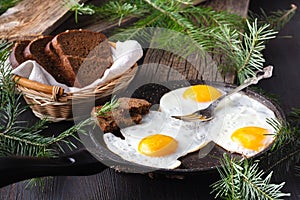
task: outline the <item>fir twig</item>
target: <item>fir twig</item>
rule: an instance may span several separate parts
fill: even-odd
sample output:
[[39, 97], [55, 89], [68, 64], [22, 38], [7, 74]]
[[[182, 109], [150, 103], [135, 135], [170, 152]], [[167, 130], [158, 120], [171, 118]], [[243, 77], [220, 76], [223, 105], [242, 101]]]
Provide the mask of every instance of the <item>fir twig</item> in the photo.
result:
[[[253, 76], [255, 71], [262, 69], [263, 65], [265, 61], [262, 52], [265, 48], [265, 41], [275, 38], [276, 32], [270, 29], [270, 24], [259, 25], [256, 18], [251, 22], [247, 20], [245, 31], [242, 17], [223, 11], [217, 11], [199, 6], [193, 6], [192, 1], [164, 0], [153, 1], [149, 0], [139, 1], [128, 1], [120, 0], [106, 3], [97, 10], [101, 11], [102, 15], [110, 19], [114, 19], [119, 18], [119, 25], [125, 16], [141, 16], [142, 14], [147, 16], [140, 19], [131, 27], [126, 29], [118, 29], [122, 32], [113, 36], [112, 40], [118, 40], [135, 39], [143, 44], [153, 44], [160, 45], [155, 47], [161, 49], [170, 50], [181, 57], [185, 57], [190, 54], [198, 52], [204, 56], [207, 52], [222, 55], [222, 63], [218, 63], [221, 72], [225, 73], [229, 71], [237, 74], [240, 84], [246, 79]], [[156, 34], [155, 30], [148, 27], [159, 27], [171, 30], [167, 36], [164, 34]], [[188, 42], [178, 35], [185, 34], [188, 38]], [[184, 46], [183, 44], [190, 44]]]
[[[236, 68], [236, 70], [239, 82], [242, 83], [248, 78], [255, 76], [255, 71], [262, 70], [265, 60], [262, 52], [265, 48], [265, 42], [276, 37], [277, 32], [270, 29], [268, 24], [259, 27], [256, 19], [252, 23], [246, 19], [247, 25], [247, 29], [244, 33], [234, 34], [234, 32], [230, 33], [230, 31], [223, 31], [223, 36], [229, 35], [229, 38], [223, 41], [227, 42], [228, 46], [227, 49], [229, 49], [228, 53], [231, 64]], [[243, 36], [243, 40], [239, 41], [239, 36]], [[222, 39], [222, 37], [219, 36], [219, 39]]]
[[282, 197], [289, 196], [291, 195], [288, 193], [284, 193], [280, 191], [285, 183], [278, 184], [274, 184], [270, 183], [272, 172], [267, 175], [262, 171], [258, 167], [258, 162], [252, 162], [248, 160], [238, 161], [230, 157], [224, 153], [224, 157], [221, 162], [222, 166], [221, 168], [218, 168], [219, 174], [220, 172], [221, 179], [210, 186], [213, 188], [212, 193], [216, 193], [216, 198], [219, 197], [226, 199], [260, 199], [264, 200], [279, 199]]
[[110, 102], [106, 102], [100, 109], [96, 110], [96, 115], [99, 116], [104, 116], [106, 113], [111, 112], [111, 111], [119, 106], [119, 103], [115, 96], [113, 96]]
[[79, 141], [81, 141], [80, 140], [75, 133], [82, 134], [86, 134], [85, 130], [82, 128], [85, 127], [91, 124], [92, 120], [89, 118], [83, 121], [82, 121], [63, 132], [58, 135], [59, 136], [49, 138], [49, 139], [45, 145], [50, 147], [53, 145], [54, 145], [58, 146], [62, 153], [63, 152], [64, 154], [64, 150], [62, 145], [61, 144], [61, 143], [68, 147], [70, 150], [78, 148], [77, 147], [70, 139], [71, 137]]
[[64, 6], [75, 13], [75, 22], [78, 23], [78, 15], [84, 15], [82, 14], [89, 15], [93, 15], [95, 12], [94, 7], [89, 5], [86, 5], [83, 3], [80, 4], [77, 0], [65, 0], [64, 2]]
[[28, 180], [26, 185], [25, 188], [34, 189], [32, 188], [37, 187], [41, 188], [42, 191], [44, 191], [45, 186], [47, 182], [47, 180], [48, 182], [50, 178], [50, 180], [54, 177], [40, 177], [36, 178], [32, 178]]
[[[288, 122], [292, 125], [290, 126], [297, 127], [299, 130], [300, 128], [300, 108], [293, 108], [288, 117]], [[300, 133], [298, 129], [297, 136], [299, 140], [300, 137]]]
[[287, 123], [281, 124], [276, 121], [272, 120], [268, 122], [275, 128], [276, 134], [276, 138], [274, 143], [270, 151], [265, 154], [262, 158], [262, 165], [266, 172], [272, 170], [280, 173], [284, 172], [288, 172], [295, 167], [295, 166], [300, 160], [300, 125], [299, 121], [300, 117], [300, 109], [293, 109], [291, 113], [287, 116]]
[[[246, 30], [244, 33], [243, 19], [238, 16], [224, 12], [216, 11], [209, 8], [197, 7], [190, 5], [184, 7], [177, 1], [166, 1], [162, 0], [158, 1], [143, 0], [148, 4], [151, 11], [150, 16], [135, 23], [132, 30], [126, 31], [122, 30], [121, 39], [133, 39], [144, 40], [145, 36], [153, 44], [158, 44], [157, 48], [170, 49], [175, 53], [180, 52], [180, 56], [184, 57], [196, 51], [202, 54], [207, 52], [222, 55], [222, 63], [218, 63], [221, 67], [221, 72], [226, 73], [228, 70], [237, 74], [240, 84], [246, 79], [254, 75], [254, 71], [261, 70], [265, 61], [262, 52], [265, 48], [265, 41], [275, 38], [276, 32], [270, 29], [268, 24], [259, 26], [256, 19], [252, 22], [246, 20]], [[145, 27], [163, 27], [171, 30], [167, 38], [163, 35], [156, 34], [154, 38], [151, 38], [151, 32]], [[182, 41], [183, 36], [179, 38], [178, 34], [173, 33], [176, 31], [189, 37], [189, 42]], [[190, 44], [185, 46], [182, 44]], [[170, 45], [173, 47], [166, 47]], [[176, 52], [176, 46], [178, 49]]]
[[[140, 1], [140, 0], [127, 1], [123, 0], [115, 0], [107, 3], [100, 7], [93, 7], [93, 9], [103, 17], [109, 19], [119, 19], [119, 26], [124, 17], [135, 16], [146, 16], [141, 18], [131, 27], [125, 29], [118, 29], [120, 32], [109, 39], [114, 40], [121, 40], [134, 39], [143, 44], [153, 44], [160, 45], [155, 47], [161, 49], [170, 50], [174, 53], [184, 58], [188, 55], [197, 52], [202, 54], [213, 53], [221, 56], [219, 68], [222, 73], [230, 72], [236, 74], [240, 84], [246, 79], [253, 76], [255, 71], [262, 69], [263, 65], [265, 61], [262, 52], [265, 48], [265, 42], [276, 37], [277, 32], [272, 29], [278, 29], [277, 24], [284, 24], [288, 22], [294, 14], [296, 9], [294, 4], [289, 11], [279, 11], [269, 16], [263, 13], [263, 20], [258, 21], [257, 17], [249, 18], [244, 26], [244, 18], [224, 11], [216, 11], [211, 9], [193, 5], [193, 1], [169, 0], [159, 0], [155, 1], [147, 0]], [[158, 34], [154, 29], [148, 29], [151, 27], [163, 28], [171, 30], [168, 36], [162, 34]], [[177, 32], [186, 35], [188, 39], [183, 40], [182, 35], [174, 33]], [[184, 46], [183, 44], [190, 44]]]
[[253, 19], [257, 18], [259, 20], [258, 23], [261, 24], [266, 23], [270, 24], [270, 28], [271, 28], [278, 31], [284, 27], [292, 18], [295, 14], [297, 9], [297, 7], [295, 4], [291, 4], [291, 8], [288, 10], [280, 10], [273, 12], [272, 11], [269, 15], [262, 9], [259, 11], [262, 13], [255, 13], [251, 11], [249, 13], [249, 18]]
[[138, 12], [138, 8], [136, 4], [133, 4], [129, 2], [122, 2], [114, 1], [110, 1], [103, 6], [99, 8], [95, 8], [95, 12], [98, 14], [103, 18], [108, 18], [111, 20], [118, 20], [118, 25], [120, 26], [124, 18], [128, 16], [141, 16], [145, 11], [141, 9]]
[[294, 108], [293, 108], [289, 115], [287, 117], [287, 122], [281, 125], [279, 122], [273, 120], [268, 122], [275, 128], [276, 132], [276, 140], [274, 144], [273, 145], [272, 150], [277, 150], [281, 148], [284, 145], [288, 144], [292, 146], [296, 146], [296, 147], [300, 145], [300, 121], [299, 123], [300, 117], [300, 109]]

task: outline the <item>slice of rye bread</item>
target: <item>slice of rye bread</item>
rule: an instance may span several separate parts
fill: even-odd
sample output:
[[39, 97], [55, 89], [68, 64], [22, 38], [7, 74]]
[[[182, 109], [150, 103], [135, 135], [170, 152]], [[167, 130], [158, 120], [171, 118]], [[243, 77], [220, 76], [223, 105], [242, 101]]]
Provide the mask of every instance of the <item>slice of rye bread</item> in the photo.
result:
[[78, 87], [82, 87], [88, 85], [93, 82], [97, 79], [103, 76], [104, 72], [112, 65], [113, 61], [110, 46], [107, 39], [105, 35], [101, 33], [84, 30], [70, 30], [59, 34], [54, 37], [51, 42], [54, 52], [57, 54], [61, 61], [61, 66], [66, 73], [65, 75], [69, 85]]
[[120, 109], [127, 110], [131, 113], [137, 113], [143, 115], [148, 114], [151, 106], [151, 102], [150, 104], [146, 99], [132, 98], [123, 97], [118, 99], [119, 106], [118, 106]]
[[45, 50], [45, 52], [53, 61], [54, 62], [58, 65], [61, 65], [61, 62], [59, 57], [55, 51], [54, 49], [51, 41], [49, 41], [46, 45], [44, 52]]
[[23, 52], [26, 47], [30, 42], [30, 40], [23, 40], [21, 41], [17, 41], [14, 45], [12, 49], [12, 51], [9, 57], [9, 60], [13, 69], [14, 69], [19, 66], [19, 65], [27, 60], [24, 56]]
[[94, 107], [91, 113], [91, 115], [97, 119], [97, 123], [100, 128], [103, 132], [112, 132], [117, 131], [121, 128], [124, 128], [132, 125], [139, 124], [142, 122], [142, 115], [149, 113], [151, 105], [152, 104], [143, 99], [122, 97], [118, 99], [119, 106], [111, 112], [108, 112], [103, 115], [99, 116], [98, 117], [96, 113], [100, 108], [101, 110], [102, 106], [98, 106]]
[[124, 117], [124, 110], [122, 113], [122, 110], [116, 110], [113, 115], [112, 112], [108, 112], [106, 115], [99, 117], [97, 117], [97, 123], [101, 130], [105, 133], [110, 132], [114, 132], [120, 130], [120, 128], [124, 128], [132, 125], [139, 124], [141, 123], [142, 119], [142, 115], [138, 114], [135, 114], [131, 116]]
[[103, 34], [99, 32], [95, 32], [87, 30], [83, 30], [79, 29], [80, 30], [68, 30], [59, 34], [58, 34], [53, 38], [52, 43], [52, 44], [58, 55], [74, 55], [85, 58], [86, 57], [93, 51], [96, 53], [100, 53], [99, 52], [95, 52], [95, 48], [102, 43], [104, 44], [98, 49], [103, 53], [101, 54], [105, 54], [106, 58], [109, 59], [111, 58], [111, 53], [107, 37]]
[[45, 53], [44, 50], [47, 43], [52, 40], [53, 37], [51, 36], [42, 36], [32, 40], [27, 46], [24, 50], [23, 54], [26, 59], [36, 60], [39, 64], [45, 64], [45, 62], [48, 62], [49, 58]]
[[54, 38], [51, 36], [42, 36], [31, 41], [24, 50], [24, 57], [28, 60], [34, 60], [39, 64], [59, 82], [61, 83], [65, 83], [66, 85], [66, 80], [64, 76], [63, 77], [64, 73], [59, 66], [59, 63], [57, 63], [50, 57], [45, 53], [45, 47], [49, 41], [50, 41]]
[[[83, 87], [89, 85], [99, 78], [102, 77], [106, 69], [107, 68], [101, 67], [98, 70], [97, 67], [100, 63], [105, 66], [110, 66], [111, 64], [106, 59], [94, 56], [92, 57], [87, 58], [83, 58], [75, 56], [64, 56], [62, 61], [61, 59], [62, 65], [63, 67], [66, 73], [65, 72], [65, 77], [76, 87]], [[72, 66], [72, 70], [67, 70], [69, 69], [64, 67], [67, 66]], [[97, 69], [97, 72], [95, 74], [95, 69]]]

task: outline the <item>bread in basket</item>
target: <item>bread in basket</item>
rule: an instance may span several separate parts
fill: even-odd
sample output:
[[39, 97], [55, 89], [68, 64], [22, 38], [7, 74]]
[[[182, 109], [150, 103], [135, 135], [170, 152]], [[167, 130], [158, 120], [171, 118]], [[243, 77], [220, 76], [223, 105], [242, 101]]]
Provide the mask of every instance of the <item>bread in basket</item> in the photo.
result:
[[[48, 84], [35, 80], [30, 80], [28, 76], [24, 76], [18, 72], [20, 65], [13, 70], [14, 76], [14, 80], [18, 89], [21, 91], [25, 100], [30, 106], [35, 115], [40, 118], [46, 118], [51, 121], [73, 120], [73, 108], [75, 105], [77, 110], [81, 108], [86, 111], [86, 106], [87, 102], [96, 101], [103, 102], [107, 101], [114, 92], [117, 92], [126, 88], [134, 77], [138, 67], [136, 61], [142, 56], [142, 52], [141, 48], [138, 50], [139, 54], [134, 56], [134, 60], [126, 61], [126, 57], [123, 52], [119, 59], [116, 55], [118, 52], [118, 43], [109, 42], [109, 46], [113, 47], [112, 51], [114, 51], [114, 62], [110, 68], [106, 70], [104, 75], [90, 85], [84, 87], [79, 89], [72, 87], [62, 87], [61, 84]], [[127, 62], [127, 68], [121, 69], [122, 73], [116, 74], [114, 70], [115, 65], [120, 68], [122, 64]], [[121, 49], [125, 49], [120, 43], [119, 48]], [[125, 61], [119, 60], [124, 57]], [[31, 61], [26, 61], [23, 65]], [[123, 45], [126, 46], [125, 41]], [[129, 67], [128, 63], [131, 63]]]

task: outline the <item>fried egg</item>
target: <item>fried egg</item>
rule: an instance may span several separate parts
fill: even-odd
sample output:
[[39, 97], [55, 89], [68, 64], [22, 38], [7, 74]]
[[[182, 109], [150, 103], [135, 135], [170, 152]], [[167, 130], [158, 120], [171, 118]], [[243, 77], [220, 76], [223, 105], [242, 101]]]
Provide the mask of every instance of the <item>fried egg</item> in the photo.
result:
[[225, 99], [225, 100], [220, 103], [216, 109], [214, 119], [207, 124], [209, 132], [210, 139], [223, 148], [230, 152], [242, 154], [246, 157], [251, 157], [262, 151], [266, 148], [274, 141], [275, 129], [268, 123], [268, 119], [276, 119], [274, 112], [259, 102], [245, 95], [238, 93]]
[[188, 114], [200, 109], [204, 109], [214, 100], [225, 93], [221, 89], [210, 86], [202, 85], [196, 85], [177, 89], [165, 94], [160, 100], [160, 112], [152, 111], [148, 114], [144, 116], [141, 124], [135, 125], [119, 130], [125, 139], [116, 136], [111, 133], [107, 133], [103, 136], [108, 149], [128, 161], [142, 165], [156, 168], [173, 169], [179, 166], [181, 163], [179, 159], [189, 153], [194, 152], [206, 145], [209, 141], [213, 141], [218, 145], [229, 152], [241, 154], [246, 157], [251, 157], [264, 150], [274, 141], [275, 129], [267, 121], [271, 119], [277, 120], [274, 112], [270, 109], [258, 101], [246, 95], [242, 92], [232, 95], [222, 100], [216, 108], [214, 118], [207, 122], [188, 122], [179, 120], [171, 117], [171, 115], [179, 115]]
[[181, 115], [188, 114], [200, 109], [204, 109], [209, 106], [211, 102], [221, 96], [225, 92], [212, 86], [206, 85], [200, 84], [202, 85], [195, 85], [187, 87], [180, 88], [167, 93], [160, 98], [160, 110], [170, 115]]
[[177, 159], [187, 154], [198, 150], [205, 144], [206, 132], [200, 123], [186, 122], [172, 118], [161, 112], [151, 111], [146, 116], [145, 115], [141, 124], [128, 127], [120, 130], [125, 139], [117, 137], [110, 133], [103, 134], [104, 140], [107, 146], [110, 150], [124, 159], [131, 162], [151, 167], [159, 168], [172, 169], [177, 167], [182, 163]]
[[[275, 129], [268, 123], [268, 119], [276, 119], [274, 112], [261, 103], [254, 99], [249, 97], [242, 92], [241, 92], [226, 98], [220, 102], [216, 109], [214, 118], [208, 122], [203, 122], [202, 128], [206, 131], [207, 136], [206, 140], [214, 142], [229, 152], [242, 154], [247, 157], [253, 156], [265, 149], [274, 141]], [[206, 108], [212, 101], [225, 93], [220, 88], [204, 85], [196, 85], [193, 86], [181, 88], [171, 91], [163, 96], [160, 101], [160, 110], [170, 115], [180, 115], [189, 114], [197, 110]]]

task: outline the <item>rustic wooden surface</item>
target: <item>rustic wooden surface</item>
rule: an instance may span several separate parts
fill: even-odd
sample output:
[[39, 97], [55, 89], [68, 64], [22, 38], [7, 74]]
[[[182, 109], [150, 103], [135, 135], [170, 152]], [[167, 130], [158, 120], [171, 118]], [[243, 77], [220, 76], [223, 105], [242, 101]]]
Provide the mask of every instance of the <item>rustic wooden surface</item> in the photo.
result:
[[182, 59], [177, 55], [173, 53], [164, 50], [156, 49], [149, 49], [145, 55], [144, 63], [138, 72], [139, 76], [148, 74], [143, 79], [154, 82], [165, 81], [180, 80], [184, 79], [189, 80], [193, 80], [197, 79], [201, 80], [222, 82], [233, 83], [234, 81], [234, 76], [226, 76], [219, 73], [217, 64], [212, 60], [211, 56], [207, 55], [204, 59], [200, 57], [190, 56], [186, 59]]
[[[214, 182], [220, 177], [215, 173], [206, 173], [185, 177], [184, 180], [168, 178], [164, 176], [160, 177], [151, 178], [146, 175], [118, 173], [111, 169], [108, 169], [100, 173], [88, 176], [57, 176], [47, 181], [43, 191], [37, 187], [25, 189], [26, 182], [24, 181], [7, 186], [0, 189], [0, 199], [53, 199], [57, 200], [74, 199], [141, 199], [154, 199], [158, 200], [173, 199], [181, 200], [206, 199], [214, 199], [210, 193], [211, 191], [210, 184]], [[148, 51], [145, 57], [144, 64], [155, 62], [165, 66], [170, 66], [178, 71], [183, 76], [189, 78], [201, 78], [215, 80], [222, 80], [223, 77], [211, 72], [204, 70], [201, 75], [201, 71], [182, 60], [178, 60], [168, 52]], [[292, 174], [283, 173], [278, 175], [281, 181], [286, 181], [284, 191], [293, 193], [290, 199], [296, 200], [300, 198], [300, 190], [299, 192], [300, 183], [299, 179]], [[152, 68], [154, 69], [149, 75], [149, 71], [139, 71], [139, 76], [143, 79], [151, 77], [154, 79], [158, 77], [170, 80], [174, 79], [178, 79], [178, 74], [174, 75]], [[277, 56], [281, 61], [276, 61], [270, 57], [268, 62], [274, 64], [279, 63], [282, 71], [287, 68], [286, 64], [287, 60], [291, 66], [299, 66], [299, 61], [296, 56], [285, 54], [285, 57]], [[275, 45], [277, 51], [274, 55], [281, 55], [278, 50], [285, 51], [279, 47], [285, 43], [285, 40], [277, 39], [276, 41], [281, 45]], [[300, 19], [299, 13], [297, 18], [293, 20], [294, 31], [300, 30], [299, 23], [296, 21]], [[218, 2], [230, 2], [236, 6], [240, 0], [230, 0], [232, 1], [215, 0]], [[75, 27], [67, 23], [58, 28], [62, 30], [68, 27]], [[275, 86], [277, 90], [276, 83], [273, 87], [269, 86], [270, 93]], [[295, 45], [300, 41], [299, 36], [297, 41], [293, 40]], [[300, 53], [300, 49], [298, 44], [296, 52]], [[273, 0], [268, 1], [268, 3], [275, 4]], [[260, 6], [259, 0], [254, 1]], [[289, 3], [279, 3], [281, 6]], [[275, 10], [283, 7], [274, 7]], [[97, 24], [92, 27], [101, 27]], [[296, 33], [287, 31], [288, 34]], [[269, 47], [272, 52], [272, 45]], [[299, 69], [294, 75], [299, 73]], [[277, 3], [282, 1], [276, 0]], [[77, 23], [76, 27], [80, 27]], [[282, 61], [285, 61], [285, 63], [280, 63]], [[267, 54], [271, 51], [266, 51]]]
[[[64, 4], [64, 0], [53, 0], [49, 1], [43, 0], [23, 0], [18, 4], [14, 7], [7, 10], [0, 18], [0, 39], [3, 38], [11, 40], [14, 40], [22, 38], [35, 37], [41, 35], [45, 35], [49, 34], [61, 24], [65, 20], [71, 15], [68, 12], [68, 8]], [[80, 0], [81, 3], [87, 0]]]

